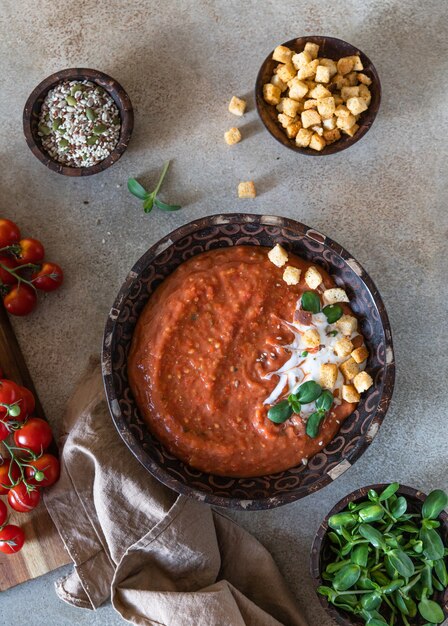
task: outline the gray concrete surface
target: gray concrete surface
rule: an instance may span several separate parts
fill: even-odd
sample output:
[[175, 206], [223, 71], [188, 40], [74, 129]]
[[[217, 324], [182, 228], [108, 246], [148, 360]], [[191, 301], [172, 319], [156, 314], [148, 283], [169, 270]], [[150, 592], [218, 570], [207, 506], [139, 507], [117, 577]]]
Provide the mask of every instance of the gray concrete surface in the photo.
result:
[[[25, 233], [43, 239], [50, 258], [63, 265], [67, 275], [64, 290], [45, 299], [32, 317], [13, 322], [49, 418], [57, 429], [68, 397], [90, 354], [100, 349], [104, 321], [111, 302], [130, 266], [148, 247], [172, 229], [195, 218], [217, 212], [242, 211], [279, 214], [300, 220], [330, 235], [353, 253], [371, 273], [386, 303], [393, 327], [398, 369], [394, 402], [375, 442], [353, 468], [327, 488], [293, 505], [267, 512], [234, 514], [236, 518], [270, 548], [314, 626], [331, 626], [314, 596], [308, 575], [308, 553], [312, 537], [323, 515], [343, 494], [370, 482], [395, 480], [427, 490], [436, 486], [448, 488], [447, 464], [448, 427], [446, 389], [448, 340], [446, 330], [447, 298], [447, 102], [444, 90], [448, 66], [447, 6], [445, 0], [365, 0], [264, 1], [85, 0], [75, 3], [0, 0], [1, 123], [0, 168], [0, 214], [17, 220]], [[376, 122], [366, 137], [349, 151], [323, 159], [309, 159], [285, 150], [268, 135], [257, 120], [252, 93], [258, 66], [275, 44], [303, 34], [325, 34], [343, 38], [361, 48], [375, 63], [383, 84], [383, 103]], [[92, 66], [115, 76], [129, 92], [136, 114], [135, 134], [127, 153], [116, 166], [94, 177], [77, 181], [50, 172], [35, 159], [24, 142], [21, 127], [22, 105], [35, 85], [54, 70], [72, 66]], [[64, 572], [57, 571], [0, 595], [0, 624], [23, 626], [30, 610], [34, 625], [117, 624], [122, 620], [107, 606], [94, 614], [69, 607], [55, 597], [52, 582]], [[145, 215], [126, 189], [127, 177], [136, 176], [150, 184], [168, 157], [174, 161], [163, 190], [165, 199], [185, 205], [180, 213]], [[240, 120], [226, 112], [231, 95], [248, 95], [248, 114]], [[259, 194], [255, 200], [237, 200], [237, 182], [254, 178]], [[231, 149], [224, 144], [222, 134], [232, 125], [240, 126], [245, 140]]]

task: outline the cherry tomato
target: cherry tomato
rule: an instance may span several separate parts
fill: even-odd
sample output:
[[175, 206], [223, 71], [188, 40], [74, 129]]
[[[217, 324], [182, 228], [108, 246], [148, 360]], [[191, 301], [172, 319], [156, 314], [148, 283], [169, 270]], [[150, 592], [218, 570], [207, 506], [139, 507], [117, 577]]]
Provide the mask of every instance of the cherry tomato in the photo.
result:
[[10, 314], [18, 316], [24, 316], [30, 314], [35, 308], [37, 301], [37, 296], [35, 290], [31, 287], [22, 283], [13, 287], [10, 291], [3, 299], [4, 304], [6, 309]]
[[34, 467], [25, 467], [25, 473], [26, 479], [29, 484], [45, 487], [51, 486], [59, 479], [60, 471], [60, 465], [58, 459], [54, 456], [50, 454], [43, 454], [41, 457], [34, 461], [29, 462]]
[[5, 523], [8, 517], [8, 511], [5, 503], [1, 500], [0, 501], [0, 527], [2, 527]]
[[9, 285], [13, 285], [18, 282], [16, 278], [10, 273], [5, 269], [1, 267], [2, 265], [10, 269], [14, 269], [18, 265], [16, 260], [11, 257], [0, 256], [0, 284]]
[[3, 441], [9, 436], [10, 432], [5, 423], [6, 422], [4, 422], [0, 420], [0, 442]]
[[[35, 406], [35, 399], [33, 393], [28, 389], [24, 387], [20, 386], [20, 393], [22, 397], [23, 401], [23, 411], [28, 418], [34, 412]], [[21, 407], [22, 409], [22, 404]], [[21, 421], [23, 420], [18, 420]]]
[[19, 527], [15, 525], [10, 524], [5, 526], [0, 532], [0, 551], [6, 554], [12, 554], [18, 552], [22, 547], [25, 541], [25, 536], [23, 530]]
[[2, 248], [19, 242], [20, 238], [20, 231], [17, 225], [13, 222], [9, 220], [4, 218], [0, 218], [0, 248]]
[[19, 512], [28, 512], [34, 509], [39, 504], [40, 498], [40, 492], [37, 488], [29, 491], [24, 483], [20, 481], [20, 483], [8, 491], [8, 503], [13, 509]]
[[60, 266], [51, 262], [44, 262], [40, 269], [32, 274], [32, 281], [35, 287], [43, 291], [48, 292], [58, 289], [62, 283], [64, 277], [63, 272]]
[[[9, 491], [9, 487], [11, 484], [11, 478], [13, 483], [14, 483], [19, 479], [20, 475], [20, 470], [16, 463], [11, 464], [11, 460], [6, 459], [0, 467], [0, 495], [6, 495]], [[10, 479], [9, 474], [12, 474]]]
[[[24, 407], [24, 398], [21, 392], [21, 388], [17, 384], [10, 380], [2, 379], [0, 382], [0, 420], [6, 420], [24, 421], [26, 417], [26, 407]], [[8, 406], [9, 408], [9, 416], [8, 413]]]
[[19, 264], [21, 265], [29, 263], [40, 263], [44, 258], [44, 248], [40, 241], [36, 239], [30, 238], [26, 238], [19, 241], [20, 251], [16, 256]]
[[14, 439], [16, 446], [30, 449], [37, 454], [40, 454], [48, 448], [52, 440], [52, 430], [48, 423], [43, 419], [35, 417], [31, 417], [20, 429], [14, 432]]

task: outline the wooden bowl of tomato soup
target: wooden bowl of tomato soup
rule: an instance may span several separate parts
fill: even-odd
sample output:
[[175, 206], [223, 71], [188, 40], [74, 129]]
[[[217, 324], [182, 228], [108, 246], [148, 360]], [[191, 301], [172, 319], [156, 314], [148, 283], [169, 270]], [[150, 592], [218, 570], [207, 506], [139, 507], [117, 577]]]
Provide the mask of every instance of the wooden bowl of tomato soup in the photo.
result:
[[[271, 508], [292, 502], [327, 485], [350, 467], [372, 441], [388, 409], [393, 390], [395, 369], [391, 332], [385, 307], [375, 286], [361, 265], [343, 248], [324, 235], [290, 218], [244, 214], [223, 214], [196, 220], [174, 231], [148, 250], [132, 268], [112, 307], [105, 328], [102, 359], [105, 388], [112, 418], [125, 443], [146, 469], [170, 488], [214, 505], [252, 510]], [[315, 412], [302, 421], [291, 409], [286, 422], [267, 409], [282, 403], [288, 384], [293, 391], [303, 376], [295, 359], [295, 336], [288, 321], [307, 314], [297, 309], [306, 285], [303, 280], [311, 265], [321, 273], [323, 289], [344, 288], [349, 300], [339, 314], [357, 319], [358, 344], [366, 347], [369, 356], [362, 367], [372, 379], [371, 385], [356, 402], [335, 397], [331, 410], [320, 419], [318, 400], [306, 406]], [[288, 263], [303, 276], [294, 286], [283, 281], [283, 269], [270, 262], [268, 252], [278, 244], [289, 254]], [[319, 368], [319, 353], [328, 349], [323, 345], [299, 353], [312, 367]], [[323, 318], [329, 343], [338, 334]], [[318, 417], [314, 434], [307, 428]], [[303, 405], [313, 399], [301, 397]]]

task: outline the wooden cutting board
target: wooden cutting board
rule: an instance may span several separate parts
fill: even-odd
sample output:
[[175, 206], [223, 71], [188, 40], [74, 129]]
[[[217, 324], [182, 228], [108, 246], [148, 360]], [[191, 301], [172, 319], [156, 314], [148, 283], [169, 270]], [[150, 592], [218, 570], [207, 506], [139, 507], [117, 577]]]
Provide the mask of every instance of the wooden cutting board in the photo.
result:
[[[6, 555], [0, 552], [0, 592], [4, 590], [53, 570], [70, 562], [70, 558], [48, 513], [42, 501], [37, 508], [30, 513], [19, 513], [10, 511], [9, 523], [13, 523], [21, 526], [25, 532], [26, 540], [25, 545], [19, 553], [12, 555]], [[5, 309], [0, 301], [0, 366], [5, 373], [6, 377], [31, 390], [36, 397], [36, 416], [45, 417], [27, 367]]]

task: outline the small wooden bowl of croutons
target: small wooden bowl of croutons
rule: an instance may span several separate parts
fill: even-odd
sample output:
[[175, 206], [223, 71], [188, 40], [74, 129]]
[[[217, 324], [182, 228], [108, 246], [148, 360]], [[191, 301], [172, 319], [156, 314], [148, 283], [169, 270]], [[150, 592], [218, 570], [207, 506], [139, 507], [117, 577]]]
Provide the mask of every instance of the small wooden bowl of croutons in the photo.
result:
[[314, 156], [334, 154], [353, 145], [368, 132], [379, 110], [381, 98], [381, 86], [378, 74], [370, 59], [361, 51], [345, 41], [331, 37], [309, 36], [291, 40], [278, 46], [268, 56], [263, 63], [257, 77], [255, 90], [257, 110], [262, 121], [271, 135], [286, 147], [303, 154]]

